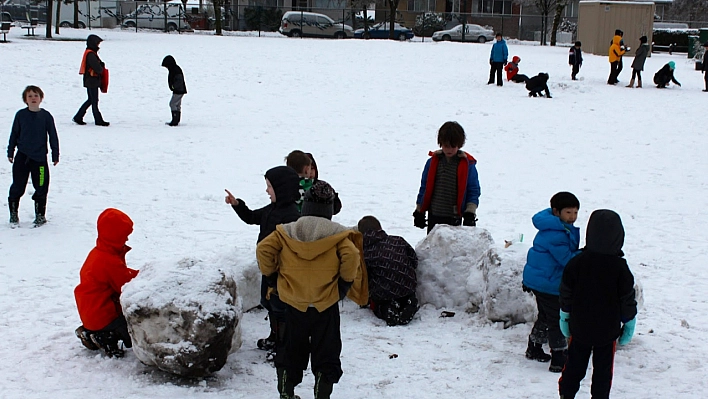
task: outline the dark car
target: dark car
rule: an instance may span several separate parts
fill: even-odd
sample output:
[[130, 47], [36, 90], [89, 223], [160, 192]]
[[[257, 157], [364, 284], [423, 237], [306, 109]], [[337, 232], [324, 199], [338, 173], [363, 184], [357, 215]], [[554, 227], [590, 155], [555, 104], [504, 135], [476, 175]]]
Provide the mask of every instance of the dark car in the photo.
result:
[[23, 2], [8, 0], [0, 5], [0, 12], [5, 13], [9, 13], [13, 21], [28, 22], [33, 19], [37, 19], [39, 23], [46, 23], [46, 6], [44, 2], [37, 4], [33, 4], [29, 2]]
[[[373, 39], [389, 39], [389, 22], [384, 22], [371, 26], [367, 32], [363, 29], [357, 29], [354, 33], [354, 38]], [[402, 41], [411, 39], [415, 36], [412, 30], [396, 23], [394, 23], [394, 38]]]

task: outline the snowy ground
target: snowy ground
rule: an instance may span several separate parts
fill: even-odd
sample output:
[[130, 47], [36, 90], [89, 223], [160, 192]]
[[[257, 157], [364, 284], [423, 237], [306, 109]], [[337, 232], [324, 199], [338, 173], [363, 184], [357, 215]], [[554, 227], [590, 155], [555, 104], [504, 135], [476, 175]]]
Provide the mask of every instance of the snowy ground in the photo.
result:
[[[267, 204], [263, 174], [294, 148], [314, 153], [322, 176], [338, 190], [344, 206], [336, 221], [353, 226], [364, 214], [378, 215], [388, 233], [401, 235], [415, 245], [426, 233], [413, 227], [411, 214], [428, 150], [436, 149], [436, 130], [446, 120], [457, 120], [468, 130], [467, 150], [477, 158], [482, 191], [478, 225], [488, 228], [499, 245], [523, 232], [528, 244], [535, 234], [530, 219], [559, 190], [573, 191], [582, 202], [578, 224], [583, 230], [591, 210], [608, 207], [621, 213], [627, 234], [624, 252], [633, 271], [644, 285], [645, 305], [639, 314], [635, 340], [616, 354], [613, 398], [700, 398], [705, 396], [708, 319], [706, 260], [708, 245], [702, 235], [708, 222], [707, 159], [702, 75], [682, 56], [656, 55], [646, 61], [644, 89], [623, 88], [629, 78], [629, 56], [617, 87], [605, 85], [610, 68], [606, 58], [586, 55], [580, 81], [570, 81], [566, 48], [544, 48], [526, 43], [510, 45], [510, 54], [522, 57], [521, 72], [531, 76], [542, 71], [550, 73], [553, 99], [530, 99], [521, 85], [486, 86], [490, 44], [289, 39], [273, 35], [266, 37], [93, 31], [105, 39], [100, 53], [111, 73], [111, 88], [99, 103], [110, 128], [73, 125], [70, 118], [86, 97], [78, 72], [83, 42], [28, 39], [15, 27], [6, 44], [0, 44], [0, 126], [8, 135], [15, 112], [24, 106], [20, 94], [27, 84], [37, 84], [46, 92], [43, 106], [55, 116], [61, 144], [61, 162], [52, 169], [46, 227], [29, 229], [32, 216], [31, 185], [20, 206], [20, 229], [0, 229], [0, 398], [120, 397], [125, 398], [276, 398], [275, 372], [254, 344], [268, 330], [263, 311], [245, 314], [242, 347], [212, 379], [198, 382], [182, 381], [141, 365], [131, 352], [123, 359], [109, 359], [83, 349], [72, 332], [80, 324], [73, 297], [80, 266], [95, 241], [95, 220], [104, 207], [118, 207], [136, 222], [127, 263], [136, 268], [153, 261], [178, 260], [187, 256], [213, 262], [215, 267], [241, 268], [253, 262], [258, 227], [244, 225], [223, 201], [225, 187], [255, 208]], [[558, 375], [523, 357], [530, 324], [504, 329], [458, 310], [455, 318], [439, 318], [440, 309], [425, 307], [408, 327], [391, 328], [348, 301], [342, 308], [343, 376], [334, 398], [556, 398]], [[169, 92], [161, 59], [171, 53], [184, 70], [189, 92], [183, 101], [183, 125], [167, 128]], [[654, 72], [671, 59], [677, 62], [676, 77], [684, 86], [658, 90], [650, 84]], [[88, 32], [63, 29], [61, 38], [85, 38]], [[11, 165], [0, 168], [0, 181], [10, 187]], [[312, 377], [295, 392], [311, 399]], [[584, 381], [579, 397], [589, 398], [589, 381]]]

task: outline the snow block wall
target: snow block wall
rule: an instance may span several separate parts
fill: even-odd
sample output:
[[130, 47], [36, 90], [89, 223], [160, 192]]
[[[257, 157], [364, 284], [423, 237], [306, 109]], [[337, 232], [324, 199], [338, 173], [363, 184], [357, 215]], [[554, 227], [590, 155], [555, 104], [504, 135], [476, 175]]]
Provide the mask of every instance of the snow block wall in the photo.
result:
[[505, 326], [532, 321], [536, 310], [533, 298], [522, 291], [522, 274], [528, 247], [522, 246], [504, 249], [495, 247], [493, 239], [487, 230], [476, 227], [438, 225], [416, 247], [419, 263], [417, 272], [418, 284], [417, 295], [421, 304], [431, 304], [437, 308], [460, 309], [470, 313], [478, 313], [494, 322], [504, 322]]
[[220, 370], [224, 365], [229, 354], [241, 347], [241, 335], [242, 305], [238, 295], [236, 282], [230, 274], [211, 265], [194, 259], [183, 259], [175, 264], [166, 263], [144, 265], [137, 277], [124, 286], [121, 302], [133, 343], [133, 352], [140, 361], [168, 372], [187, 377], [201, 377]]

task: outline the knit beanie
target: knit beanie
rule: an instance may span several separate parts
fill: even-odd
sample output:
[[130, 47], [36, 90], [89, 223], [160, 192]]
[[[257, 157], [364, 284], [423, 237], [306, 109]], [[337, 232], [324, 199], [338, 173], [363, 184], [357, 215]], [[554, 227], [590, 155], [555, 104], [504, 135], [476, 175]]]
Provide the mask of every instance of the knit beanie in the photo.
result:
[[647, 36], [644, 36], [640, 37], [640, 42], [643, 43], [643, 44], [648, 42], [648, 40]]
[[675, 68], [675, 63], [674, 61], [670, 61], [668, 64], [671, 70], [674, 70]]
[[332, 187], [326, 182], [322, 180], [317, 180], [309, 190], [305, 192], [304, 199], [301, 212], [302, 216], [316, 216], [326, 218], [331, 220], [334, 211], [333, 206], [335, 193]]

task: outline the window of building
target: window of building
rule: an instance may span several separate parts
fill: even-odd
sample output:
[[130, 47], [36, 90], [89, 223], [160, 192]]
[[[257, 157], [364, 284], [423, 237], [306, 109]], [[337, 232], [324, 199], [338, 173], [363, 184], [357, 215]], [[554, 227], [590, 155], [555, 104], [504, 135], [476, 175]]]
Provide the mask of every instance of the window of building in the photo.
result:
[[435, 0], [407, 0], [407, 11], [414, 11], [431, 12], [435, 11]]
[[479, 0], [478, 5], [478, 12], [481, 13], [508, 15], [512, 14], [512, 0]]

